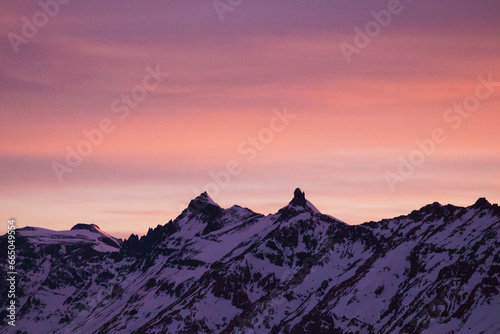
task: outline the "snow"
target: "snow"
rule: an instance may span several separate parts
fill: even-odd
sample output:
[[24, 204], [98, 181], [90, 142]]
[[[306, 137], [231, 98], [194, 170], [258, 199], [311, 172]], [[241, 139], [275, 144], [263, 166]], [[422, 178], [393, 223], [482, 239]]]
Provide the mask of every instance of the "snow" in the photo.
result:
[[306, 205], [314, 211], [312, 212], [318, 213], [316, 214], [321, 214], [321, 212], [308, 200], [306, 200]]
[[[231, 253], [231, 257], [235, 257], [245, 250], [246, 248], [243, 243], [240, 248], [241, 240], [251, 240], [255, 242], [256, 240], [270, 232], [271, 229], [275, 228], [269, 219], [261, 219], [253, 224], [236, 229], [232, 226], [227, 227], [218, 231], [213, 232], [212, 234], [217, 234], [215, 241], [207, 240], [199, 241], [197, 248], [201, 250], [201, 252], [193, 257], [193, 258], [207, 262], [212, 263], [224, 257], [226, 254]], [[231, 252], [237, 248], [239, 249], [235, 252]], [[246, 225], [245, 221], [240, 225]]]
[[102, 237], [101, 233], [115, 240], [118, 240], [106, 234], [105, 234], [100, 231], [100, 233], [93, 232], [86, 230], [78, 230], [56, 231], [48, 229], [36, 227], [28, 227], [26, 228], [19, 229], [15, 231], [21, 236], [27, 237], [36, 240], [36, 244], [91, 244], [96, 251], [103, 252], [116, 252], [120, 249], [111, 246], [99, 240], [100, 237]]
[[219, 206], [207, 193], [206, 195], [206, 199], [209, 204], [211, 204], [215, 206]]
[[[89, 245], [101, 252], [118, 250], [98, 240], [102, 237], [114, 238], [102, 231], [92, 232], [87, 230], [55, 231], [39, 228], [18, 229], [18, 233], [29, 238], [35, 249], [36, 256], [20, 283], [27, 294], [18, 300], [28, 310], [16, 328], [29, 332], [65, 333], [78, 332], [130, 332], [136, 330], [152, 333], [189, 331], [188, 321], [207, 327], [209, 332], [219, 333], [243, 310], [235, 306], [232, 298], [235, 286], [248, 296], [255, 312], [247, 319], [253, 326], [249, 333], [268, 333], [273, 326], [279, 326], [281, 333], [286, 333], [312, 311], [334, 317], [336, 326], [347, 332], [368, 333], [367, 324], [374, 326], [374, 332], [402, 332], [402, 326], [417, 316], [421, 324], [429, 320], [429, 327], [423, 333], [446, 333], [493, 332], [499, 328], [497, 317], [500, 306], [500, 295], [484, 296], [481, 289], [498, 248], [498, 219], [489, 214], [480, 217], [477, 210], [467, 210], [466, 214], [453, 219], [428, 215], [421, 221], [400, 217], [379, 223], [378, 227], [358, 226], [354, 236], [349, 226], [334, 223], [307, 201], [307, 208], [291, 206], [286, 216], [281, 213], [264, 216], [238, 206], [223, 210], [220, 229], [202, 236], [206, 223], [201, 214], [187, 211], [176, 220], [181, 229], [155, 246], [154, 263], [143, 272], [144, 258], [126, 257], [118, 262], [105, 254], [92, 258], [92, 263], [83, 261], [75, 267], [65, 267], [75, 263], [68, 251], [78, 244]], [[482, 260], [466, 283], [460, 279], [438, 278], [445, 268], [465, 259]], [[63, 281], [63, 287], [50, 288], [45, 282], [59, 270], [67, 274], [75, 271], [86, 274], [84, 282]], [[297, 247], [276, 242], [277, 229], [299, 230]], [[307, 273], [296, 263], [299, 252], [312, 252], [320, 262]], [[446, 311], [450, 318], [425, 318], [425, 311], [437, 299], [446, 302], [436, 306], [439, 312]], [[472, 298], [473, 305], [461, 320], [452, 316], [468, 298]], [[418, 249], [418, 263], [423, 269], [409, 274], [412, 265], [408, 257]], [[272, 264], [269, 257], [260, 258], [257, 254], [284, 256], [283, 266]], [[37, 253], [44, 245], [61, 245], [57, 253]], [[179, 265], [185, 259], [204, 261], [199, 266]], [[42, 306], [28, 308], [27, 303], [35, 297]], [[253, 278], [244, 282], [240, 279], [248, 271]], [[30, 254], [19, 258], [19, 263], [31, 260]], [[63, 316], [70, 316], [70, 324], [60, 323]], [[305, 243], [311, 237], [315, 240], [314, 247]], [[295, 276], [302, 276], [302, 281], [290, 281]], [[269, 240], [275, 241], [276, 247], [267, 246]], [[401, 301], [397, 306], [390, 306], [392, 300]], [[327, 230], [333, 226], [333, 235], [327, 236]], [[216, 205], [208, 195], [203, 199]], [[108, 279], [101, 276], [104, 271], [109, 272]], [[253, 279], [259, 272], [262, 279]], [[456, 290], [460, 298], [452, 294]], [[277, 286], [270, 284], [275, 279]]]

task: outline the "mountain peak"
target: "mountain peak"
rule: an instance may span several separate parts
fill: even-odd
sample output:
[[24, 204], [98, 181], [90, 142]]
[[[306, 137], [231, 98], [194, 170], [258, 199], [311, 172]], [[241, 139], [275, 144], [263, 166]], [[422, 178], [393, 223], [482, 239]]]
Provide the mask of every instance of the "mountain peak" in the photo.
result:
[[78, 223], [72, 227], [70, 231], [79, 230], [86, 230], [100, 235], [98, 239], [99, 240], [113, 247], [120, 248], [123, 242], [121, 239], [116, 238], [105, 232], [100, 229], [98, 225], [91, 223], [93, 224], [82, 223]]
[[197, 210], [197, 211], [206, 209], [209, 206], [214, 206], [220, 208], [220, 206], [210, 197], [206, 191], [202, 193], [197, 197], [190, 201], [188, 208], [188, 209]]
[[292, 200], [290, 202], [288, 206], [310, 209], [314, 212], [316, 213], [320, 213], [320, 211], [311, 203], [306, 199], [305, 194], [300, 188], [296, 188], [294, 192], [294, 196]]
[[71, 230], [87, 230], [93, 232], [100, 232], [100, 227], [95, 224], [78, 223], [71, 228]]
[[[232, 333], [244, 331], [247, 325], [264, 323], [274, 332], [299, 333], [361, 333], [418, 333], [422, 332], [443, 333], [471, 332], [500, 333], [498, 318], [500, 265], [498, 238], [500, 231], [498, 206], [493, 204], [488, 209], [470, 209], [433, 203], [409, 215], [358, 225], [345, 224], [329, 216], [316, 213], [301, 190], [297, 188], [291, 202], [276, 214], [260, 215], [236, 206], [223, 210], [204, 193], [192, 200], [192, 206], [205, 205], [204, 210], [185, 209], [177, 219], [150, 230], [141, 239], [134, 234], [121, 246], [91, 229], [99, 230], [95, 224], [78, 224], [70, 231], [58, 231], [29, 227], [16, 230], [21, 238], [17, 250], [16, 269], [23, 278], [15, 282], [24, 295], [18, 298], [19, 310], [23, 310], [23, 316], [16, 318], [16, 329], [24, 333], [35, 332], [107, 332], [111, 329], [132, 329], [136, 332], [187, 333], [209, 332]], [[0, 249], [7, 249], [10, 234], [0, 235]], [[216, 316], [213, 305], [229, 310], [226, 317]], [[0, 321], [0, 332], [12, 332], [7, 321]], [[92, 305], [92, 312], [73, 312], [83, 305]], [[10, 284], [0, 284], [0, 295], [7, 295]], [[486, 200], [478, 200], [476, 206], [488, 205]], [[361, 303], [370, 304], [370, 309], [359, 307]], [[422, 305], [430, 309], [434, 312], [422, 312]], [[276, 276], [283, 272], [296, 273], [291, 275]], [[281, 311], [289, 309], [293, 316]]]
[[289, 204], [291, 205], [298, 206], [305, 206], [307, 205], [307, 201], [305, 197], [305, 192], [301, 191], [301, 189], [300, 188], [296, 188], [294, 192], [294, 196], [292, 200]]
[[480, 197], [472, 207], [475, 208], [481, 208], [481, 209], [490, 207], [491, 205], [489, 201], [486, 198], [482, 197]]

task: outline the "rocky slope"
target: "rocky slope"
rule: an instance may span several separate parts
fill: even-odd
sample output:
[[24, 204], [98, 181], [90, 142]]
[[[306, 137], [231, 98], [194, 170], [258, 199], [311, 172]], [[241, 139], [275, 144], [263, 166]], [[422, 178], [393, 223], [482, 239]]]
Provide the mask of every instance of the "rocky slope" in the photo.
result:
[[[2, 307], [0, 332], [5, 333], [322, 333], [499, 333], [500, 291], [500, 209], [483, 199], [466, 208], [434, 203], [401, 217], [353, 226], [321, 213], [306, 199], [304, 193], [297, 189], [291, 202], [276, 213], [266, 216], [238, 206], [224, 209], [212, 201], [206, 193], [200, 195], [174, 220], [150, 230], [141, 239], [134, 235], [122, 243], [91, 225], [78, 225], [72, 231], [58, 232], [35, 228], [17, 230], [19, 310], [15, 328], [6, 324], [6, 272], [0, 271], [0, 303]], [[0, 238], [0, 249], [7, 249], [6, 236]]]

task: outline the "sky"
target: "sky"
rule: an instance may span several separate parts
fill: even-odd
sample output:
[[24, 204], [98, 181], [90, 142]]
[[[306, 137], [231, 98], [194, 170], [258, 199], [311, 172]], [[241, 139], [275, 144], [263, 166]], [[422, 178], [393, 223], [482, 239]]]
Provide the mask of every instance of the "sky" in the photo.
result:
[[175, 218], [203, 190], [224, 208], [237, 204], [263, 214], [274, 213], [290, 201], [297, 186], [320, 211], [353, 225], [402, 215], [432, 202], [468, 206], [483, 196], [493, 203], [500, 202], [500, 65], [500, 2], [491, 0], [389, 1], [332, 0], [304, 1], [225, 0], [215, 1], [74, 1], [64, 0], [14, 1], [0, 0], [0, 211], [4, 220], [16, 217], [17, 227], [35, 226], [64, 231], [79, 222], [94, 223], [115, 236], [126, 237], [131, 233], [145, 234], [147, 229]]

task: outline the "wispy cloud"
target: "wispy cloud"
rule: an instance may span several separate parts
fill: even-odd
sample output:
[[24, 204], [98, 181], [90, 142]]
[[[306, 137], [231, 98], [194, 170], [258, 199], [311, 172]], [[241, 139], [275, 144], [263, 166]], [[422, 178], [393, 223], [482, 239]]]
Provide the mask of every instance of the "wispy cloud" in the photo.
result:
[[[158, 222], [160, 216], [171, 219], [195, 196], [192, 190], [206, 183], [209, 172], [223, 168], [227, 161], [238, 157], [237, 145], [264, 127], [272, 109], [285, 106], [300, 118], [282, 133], [215, 198], [224, 205], [242, 204], [256, 211], [273, 211], [289, 201], [290, 189], [299, 186], [316, 199], [315, 204], [322, 211], [356, 223], [376, 217], [388, 217], [432, 199], [467, 204], [486, 193], [493, 202], [500, 200], [495, 174], [498, 170], [498, 92], [484, 102], [417, 172], [394, 194], [388, 191], [382, 175], [402, 155], [414, 150], [415, 140], [428, 137], [433, 129], [443, 125], [443, 112], [472, 92], [479, 76], [491, 74], [499, 82], [499, 1], [474, 1], [406, 2], [406, 8], [352, 63], [347, 65], [338, 44], [353, 37], [355, 28], [371, 19], [370, 12], [388, 5], [382, 0], [363, 3], [348, 0], [293, 3], [260, 1], [244, 2], [221, 22], [210, 1], [173, 1], [139, 2], [70, 2], [27, 44], [23, 44], [16, 55], [6, 34], [21, 31], [24, 17], [30, 18], [41, 8], [37, 2], [4, 2], [0, 16], [0, 123], [0, 188], [2, 192], [1, 212], [23, 211], [19, 224], [44, 225], [48, 222], [65, 226], [76, 219], [109, 224], [115, 231], [123, 228], [115, 219], [126, 221], [124, 229], [140, 233]], [[142, 80], [145, 66], [156, 64], [170, 72], [167, 83], [148, 93], [148, 99], [132, 111], [126, 122], [116, 123], [116, 128], [61, 185], [52, 171], [51, 162], [65, 160], [66, 147], [83, 140], [82, 130], [91, 130], [104, 117], [112, 117], [111, 104]], [[142, 193], [150, 199], [147, 203], [137, 196]], [[111, 209], [104, 194], [113, 197]], [[169, 191], [151, 190], [153, 184]]]

